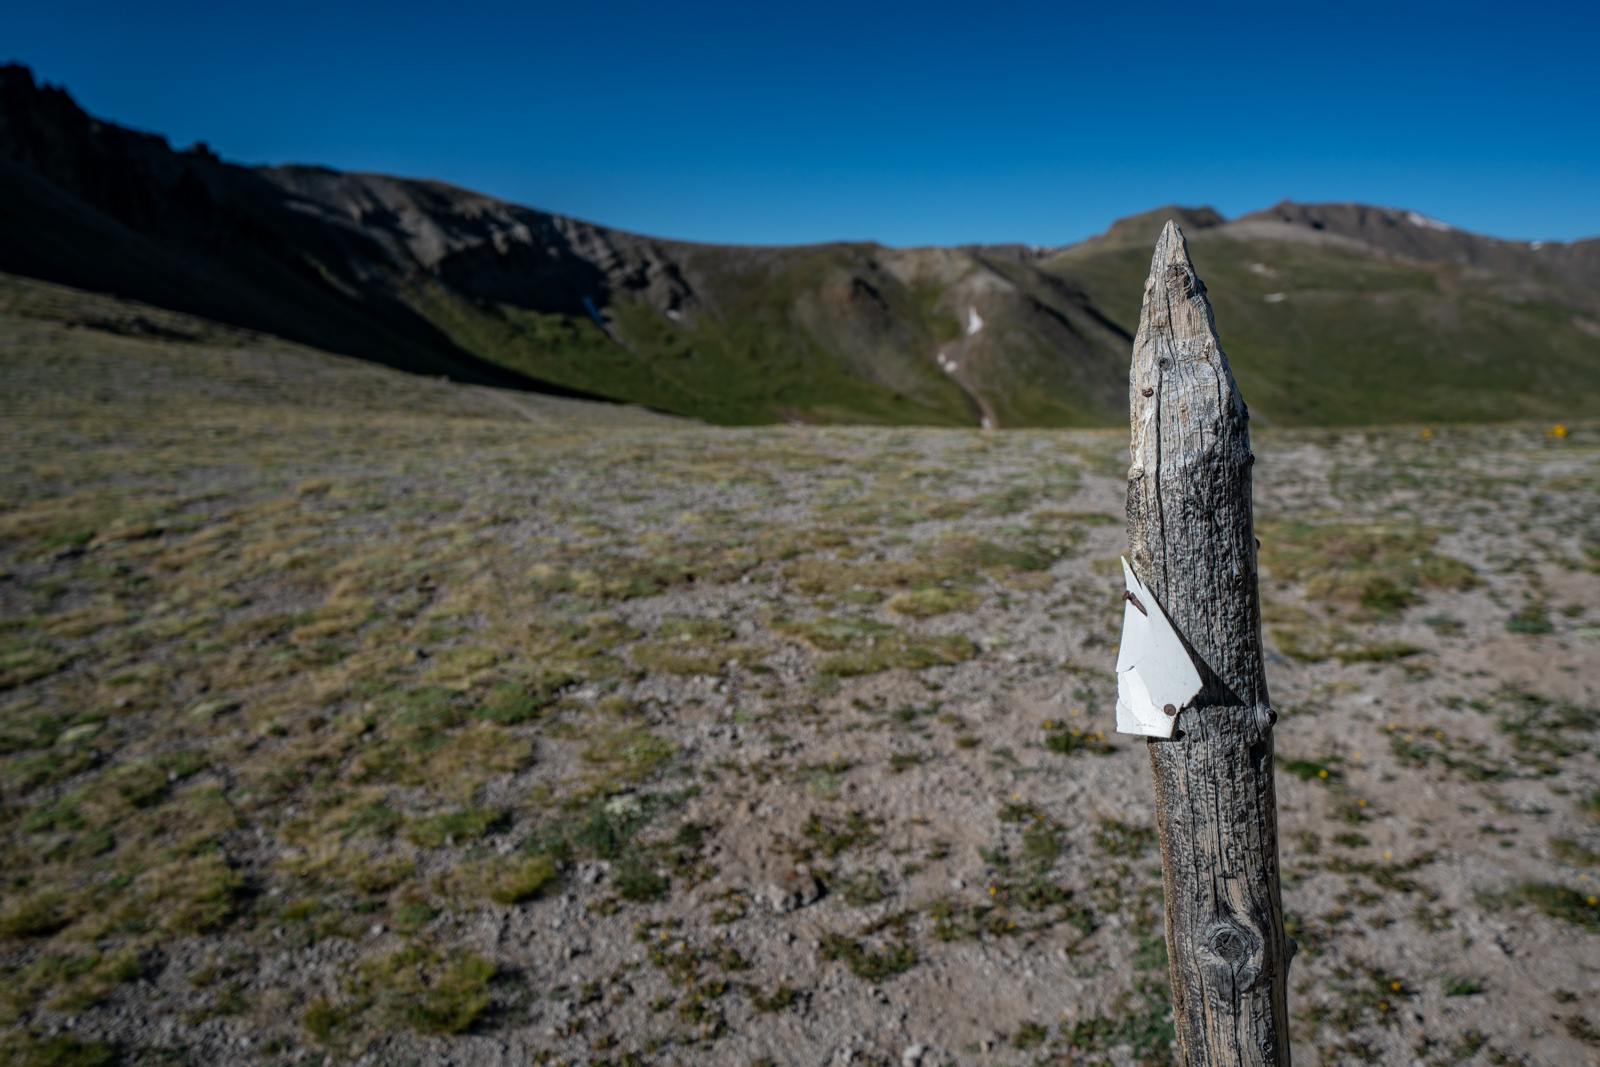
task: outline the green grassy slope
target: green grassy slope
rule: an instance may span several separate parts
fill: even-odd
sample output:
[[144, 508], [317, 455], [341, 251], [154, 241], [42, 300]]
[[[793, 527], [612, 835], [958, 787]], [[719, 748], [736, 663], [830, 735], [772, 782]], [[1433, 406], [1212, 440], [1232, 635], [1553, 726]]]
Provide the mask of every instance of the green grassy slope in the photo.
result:
[[[1587, 294], [1550, 286], [1514, 284], [1503, 277], [1445, 262], [1412, 263], [1348, 241], [1253, 237], [1247, 227], [1231, 224], [1186, 231], [1193, 260], [1209, 291], [1224, 348], [1253, 413], [1284, 425], [1355, 424], [1406, 421], [1482, 421], [1525, 417], [1570, 418], [1600, 413], [1600, 332]], [[1127, 329], [1136, 329], [1149, 256], [1148, 245], [1129, 241], [1090, 241], [1054, 256], [1043, 267], [1082, 286], [1108, 315]]]
[[[671, 315], [639, 293], [614, 292], [602, 308], [603, 325], [590, 316], [467, 298], [436, 285], [418, 287], [411, 304], [464, 350], [531, 377], [730, 425], [775, 422], [973, 425], [986, 415], [1001, 425], [1108, 425], [1120, 418], [1118, 377], [1127, 339], [1095, 312], [1081, 294], [1028, 266], [986, 260], [963, 251], [938, 250], [941, 270], [930, 270], [917, 256], [865, 243], [783, 248], [675, 246], [672, 250], [694, 293], [692, 305]], [[988, 331], [966, 339], [959, 317], [979, 307]], [[959, 353], [965, 373], [946, 374], [934, 358], [937, 351]]]
[[[0, 418], [43, 417], [94, 422], [138, 419], [159, 411], [163, 418], [236, 418], [267, 427], [282, 419], [376, 415], [411, 420], [466, 419], [570, 429], [612, 427], [666, 430], [693, 428], [698, 424], [631, 406], [488, 387], [413, 374], [146, 304], [0, 272]], [[177, 449], [170, 457], [174, 463], [194, 463], [194, 457]], [[291, 439], [294, 433], [279, 426], [279, 435]], [[0, 510], [11, 503], [0, 497]]]
[[[697, 264], [709, 275], [717, 309], [676, 322], [645, 301], [627, 294], [616, 295], [604, 308], [604, 328], [590, 316], [538, 311], [504, 302], [473, 301], [432, 286], [414, 305], [464, 349], [529, 376], [731, 425], [756, 424], [785, 420], [852, 423], [955, 425], [976, 422], [962, 393], [928, 369], [910, 366], [909, 354], [934, 344], [916, 302], [902, 287], [880, 281], [880, 323], [854, 321], [848, 304], [837, 317], [804, 314], [826, 287], [826, 275], [852, 256], [851, 248], [827, 247], [776, 252], [755, 270], [739, 269], [737, 250], [707, 249]], [[852, 362], [852, 347], [875, 347], [883, 367], [869, 358]]]

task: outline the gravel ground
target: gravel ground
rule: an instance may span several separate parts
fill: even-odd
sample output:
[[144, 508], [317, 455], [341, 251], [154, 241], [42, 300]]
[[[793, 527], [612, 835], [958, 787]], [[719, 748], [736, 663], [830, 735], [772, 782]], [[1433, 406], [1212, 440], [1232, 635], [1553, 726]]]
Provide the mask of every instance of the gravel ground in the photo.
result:
[[[713, 429], [577, 406], [414, 380], [255, 339], [151, 337], [64, 324], [34, 310], [7, 320], [0, 604], [5, 618], [2, 941], [8, 1055], [14, 1063], [987, 1064], [1172, 1062], [1158, 863], [1145, 741], [1112, 734], [1125, 434], [812, 428]], [[1257, 515], [1277, 738], [1284, 904], [1298, 945], [1289, 998], [1300, 1063], [1600, 1063], [1600, 831], [1595, 732], [1600, 723], [1600, 430], [1513, 426], [1257, 432]]]

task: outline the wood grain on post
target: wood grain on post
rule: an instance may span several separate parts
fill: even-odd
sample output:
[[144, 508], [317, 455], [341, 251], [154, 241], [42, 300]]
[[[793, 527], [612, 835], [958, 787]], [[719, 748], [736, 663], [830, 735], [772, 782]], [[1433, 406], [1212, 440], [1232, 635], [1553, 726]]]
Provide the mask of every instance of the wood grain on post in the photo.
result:
[[1131, 566], [1157, 599], [1192, 652], [1204, 684], [1189, 706], [1180, 709], [1171, 740], [1149, 740], [1161, 843], [1167, 936], [1180, 1063], [1190, 1066], [1290, 1064], [1286, 979], [1292, 949], [1283, 927], [1279, 880], [1271, 712], [1263, 669], [1247, 411], [1217, 339], [1211, 306], [1190, 261], [1182, 232], [1169, 220], [1155, 247], [1130, 373], [1132, 439], [1127, 511]]

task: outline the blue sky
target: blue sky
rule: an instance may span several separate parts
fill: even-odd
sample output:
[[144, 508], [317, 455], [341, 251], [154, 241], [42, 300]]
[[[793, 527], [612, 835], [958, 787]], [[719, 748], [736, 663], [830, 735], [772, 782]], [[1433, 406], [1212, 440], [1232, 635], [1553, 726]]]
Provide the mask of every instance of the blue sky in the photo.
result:
[[441, 179], [523, 203], [637, 231], [707, 241], [774, 243], [870, 238], [897, 245], [993, 241], [1062, 244], [1101, 230], [1115, 217], [1171, 202], [1213, 205], [1230, 217], [1283, 199], [1362, 201], [1408, 207], [1470, 229], [1518, 239], [1569, 239], [1600, 234], [1600, 116], [1595, 81], [1600, 5], [1356, 3], [1266, 6], [982, 3], [449, 3], [53, 3], [11, 4], [0, 18], [0, 52], [70, 90], [92, 114], [167, 135], [176, 146], [203, 139], [226, 158], [243, 162], [307, 162]]

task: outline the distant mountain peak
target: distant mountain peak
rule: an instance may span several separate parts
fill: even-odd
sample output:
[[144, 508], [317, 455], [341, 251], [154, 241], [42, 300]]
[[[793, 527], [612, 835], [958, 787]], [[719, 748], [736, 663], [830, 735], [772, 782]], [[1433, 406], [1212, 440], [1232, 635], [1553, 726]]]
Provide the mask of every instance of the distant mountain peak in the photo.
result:
[[1131, 245], [1153, 247], [1167, 221], [1172, 220], [1186, 233], [1193, 233], [1223, 225], [1227, 222], [1226, 216], [1211, 206], [1187, 207], [1173, 203], [1147, 211], [1118, 218], [1104, 231], [1068, 248], [1074, 251], [1106, 249]]
[[1301, 203], [1286, 199], [1266, 209], [1239, 217], [1228, 224], [1229, 229], [1263, 237], [1262, 224], [1292, 227], [1358, 243], [1381, 254], [1419, 262], [1448, 262], [1530, 281], [1551, 282], [1592, 291], [1600, 286], [1600, 242], [1592, 240], [1571, 243], [1510, 240], [1473, 233], [1411, 209], [1350, 202]]
[[1336, 233], [1361, 239], [1370, 237], [1385, 230], [1402, 230], [1411, 229], [1441, 233], [1468, 233], [1452, 225], [1412, 209], [1389, 207], [1353, 202], [1300, 203], [1286, 198], [1266, 209], [1241, 216], [1237, 221], [1269, 219]]

